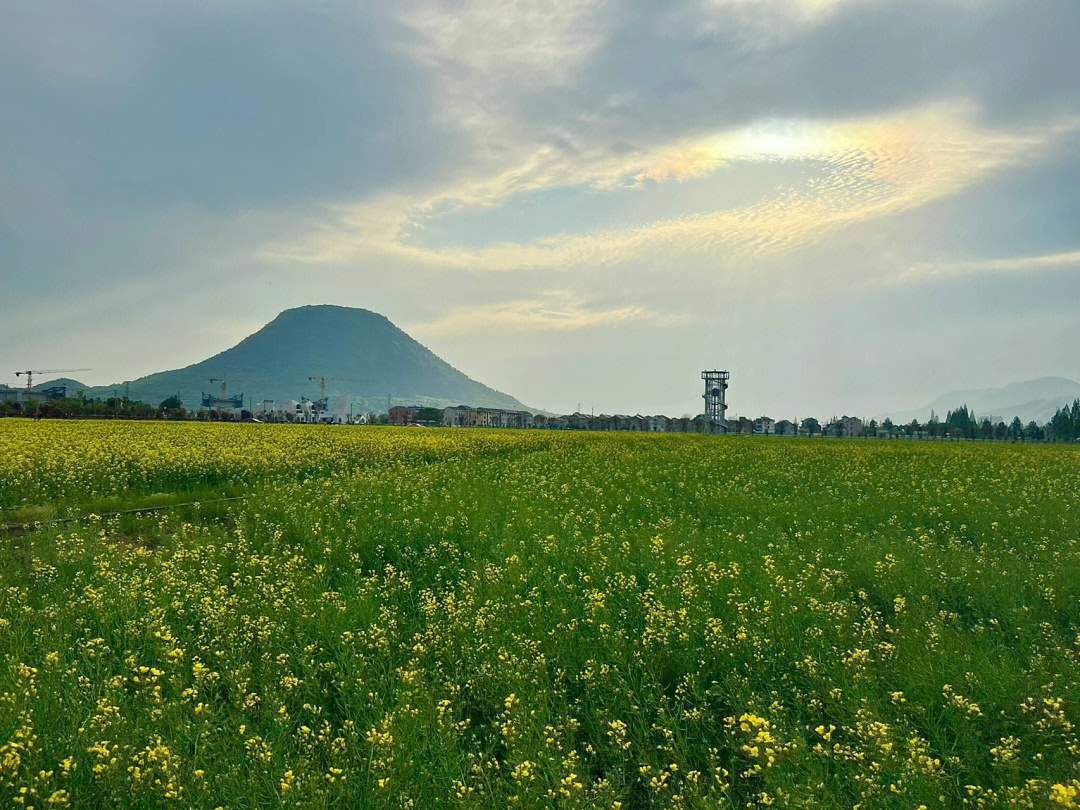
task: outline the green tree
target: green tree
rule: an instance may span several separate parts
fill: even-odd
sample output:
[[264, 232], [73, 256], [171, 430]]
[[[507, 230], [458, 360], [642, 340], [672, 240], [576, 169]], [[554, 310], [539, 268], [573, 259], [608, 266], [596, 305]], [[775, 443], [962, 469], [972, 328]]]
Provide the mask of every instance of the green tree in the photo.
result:
[[432, 407], [423, 407], [418, 410], [416, 420], [419, 423], [424, 424], [441, 425], [442, 423], [444, 414], [442, 410]]

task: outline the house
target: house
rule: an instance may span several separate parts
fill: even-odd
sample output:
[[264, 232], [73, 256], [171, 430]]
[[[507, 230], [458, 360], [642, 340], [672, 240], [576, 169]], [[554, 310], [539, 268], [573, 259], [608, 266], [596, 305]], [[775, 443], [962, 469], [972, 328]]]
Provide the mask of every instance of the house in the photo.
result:
[[823, 430], [824, 435], [838, 437], [857, 437], [861, 435], [863, 430], [863, 424], [861, 420], [855, 417], [850, 417], [845, 415], [828, 423]]
[[665, 416], [661, 415], [648, 416], [648, 432], [669, 432], [670, 424], [672, 420]]
[[295, 400], [287, 400], [277, 404], [272, 411], [272, 416], [275, 421], [286, 422], [303, 421], [303, 411], [301, 407], [301, 403]]
[[844, 415], [839, 421], [839, 435], [846, 437], [857, 437], [861, 435], [863, 430], [863, 423], [861, 419], [855, 417], [851, 417]]
[[470, 415], [471, 426], [476, 427], [502, 427], [502, 413], [500, 409], [488, 408], [481, 407], [474, 410]]
[[614, 424], [615, 416], [608, 414], [602, 414], [593, 418], [593, 429], [600, 431], [610, 431], [615, 429]]
[[775, 431], [775, 421], [766, 416], [761, 416], [754, 420], [754, 424], [753, 431], [754, 435], [772, 435]]
[[592, 426], [592, 420], [590, 416], [579, 411], [567, 416], [567, 428], [573, 430], [589, 430]]
[[746, 417], [739, 417], [736, 426], [737, 433], [749, 435], [754, 432], [754, 421]]
[[531, 427], [532, 415], [526, 411], [520, 410], [502, 410], [502, 416], [501, 423], [503, 427], [522, 429]]
[[447, 426], [456, 427], [464, 427], [469, 425], [471, 408], [463, 405], [444, 407], [443, 425]]
[[775, 423], [775, 431], [776, 435], [793, 436], [797, 435], [798, 431], [798, 427], [795, 422], [784, 419]]
[[415, 423], [419, 410], [418, 408], [397, 405], [390, 408], [388, 421], [390, 425], [403, 426], [410, 424]]

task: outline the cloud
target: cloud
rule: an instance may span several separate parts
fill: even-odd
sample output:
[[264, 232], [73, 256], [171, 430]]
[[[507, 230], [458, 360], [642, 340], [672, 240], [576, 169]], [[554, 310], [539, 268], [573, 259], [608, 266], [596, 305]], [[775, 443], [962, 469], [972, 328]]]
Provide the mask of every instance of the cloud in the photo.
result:
[[1080, 250], [1052, 254], [929, 262], [921, 262], [913, 265], [896, 278], [899, 282], [969, 275], [996, 274], [1022, 274], [1066, 268], [1075, 268], [1080, 270]]
[[[611, 265], [663, 252], [692, 255], [748, 257], [786, 250], [821, 240], [850, 225], [907, 211], [967, 189], [994, 171], [1036, 158], [1057, 142], [1076, 133], [1080, 119], [1066, 119], [1051, 127], [995, 129], [980, 125], [975, 111], [962, 103], [932, 105], [887, 116], [840, 121], [762, 120], [749, 126], [618, 158], [586, 156], [548, 160], [537, 154], [513, 170], [437, 191], [431, 197], [383, 198], [327, 211], [330, 217], [291, 242], [264, 247], [259, 256], [323, 264], [350, 262], [362, 255], [392, 256], [422, 267], [496, 271]], [[779, 188], [772, 197], [747, 206], [593, 232], [554, 234], [523, 243], [502, 243], [480, 249], [424, 247], [409, 242], [405, 227], [463, 207], [497, 207], [524, 190], [586, 183], [606, 192], [649, 193], [649, 186], [705, 176], [745, 162], [813, 163], [818, 168], [807, 189]]]
[[507, 301], [493, 304], [457, 306], [435, 321], [411, 324], [409, 331], [426, 336], [451, 336], [472, 333], [542, 332], [566, 332], [629, 325], [655, 327], [675, 326], [685, 324], [688, 318], [684, 315], [659, 313], [638, 305], [607, 308], [591, 307], [572, 293], [565, 291], [551, 291], [536, 298]]

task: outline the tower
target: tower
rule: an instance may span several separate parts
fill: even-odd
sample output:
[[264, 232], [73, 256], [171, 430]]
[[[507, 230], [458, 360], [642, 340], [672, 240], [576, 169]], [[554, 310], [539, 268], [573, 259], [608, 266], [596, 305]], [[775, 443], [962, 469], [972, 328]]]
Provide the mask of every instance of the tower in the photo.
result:
[[707, 420], [715, 422], [725, 422], [726, 402], [726, 392], [730, 375], [727, 370], [704, 370], [701, 377], [705, 381], [703, 397], [705, 401], [705, 416]]

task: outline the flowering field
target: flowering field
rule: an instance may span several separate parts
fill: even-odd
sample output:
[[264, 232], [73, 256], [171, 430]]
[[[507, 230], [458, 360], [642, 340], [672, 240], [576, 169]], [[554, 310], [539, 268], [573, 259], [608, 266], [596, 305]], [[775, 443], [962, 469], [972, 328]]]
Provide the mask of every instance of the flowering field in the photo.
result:
[[[0, 421], [0, 524], [83, 517], [4, 531], [0, 587], [0, 805], [22, 807], [720, 808], [775, 805], [813, 808], [1080, 807], [1080, 451], [1069, 447], [248, 425], [63, 422]], [[170, 505], [162, 511], [104, 514], [147, 503]]]

